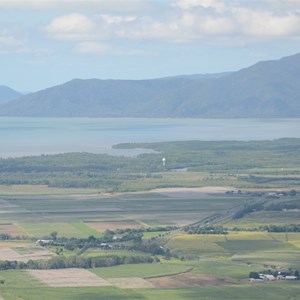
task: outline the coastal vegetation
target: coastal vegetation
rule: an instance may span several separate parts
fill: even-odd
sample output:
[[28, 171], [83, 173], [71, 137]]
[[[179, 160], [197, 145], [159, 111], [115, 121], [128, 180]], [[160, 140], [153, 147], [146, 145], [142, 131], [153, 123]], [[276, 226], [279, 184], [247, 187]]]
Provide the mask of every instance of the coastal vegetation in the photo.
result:
[[[120, 144], [113, 147], [120, 149], [142, 148], [155, 150], [155, 153], [142, 154], [135, 157], [111, 156], [102, 154], [80, 153], [73, 153], [4, 159], [0, 159], [0, 185], [43, 185], [55, 188], [80, 188], [97, 189], [101, 192], [119, 192], [148, 190], [153, 188], [174, 187], [225, 186], [231, 186], [239, 188], [286, 188], [295, 189], [300, 183], [300, 159], [299, 155], [300, 149], [300, 139], [280, 139], [272, 141], [229, 142], [207, 142], [201, 141], [137, 144]], [[165, 158], [165, 164], [162, 163], [162, 158]]]

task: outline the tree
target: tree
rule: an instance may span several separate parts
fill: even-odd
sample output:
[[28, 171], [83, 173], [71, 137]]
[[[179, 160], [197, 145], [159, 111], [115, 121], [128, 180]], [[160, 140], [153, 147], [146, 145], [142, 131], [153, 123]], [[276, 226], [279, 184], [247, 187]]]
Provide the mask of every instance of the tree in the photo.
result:
[[256, 272], [250, 272], [249, 274], [249, 278], [258, 279], [260, 278], [258, 273]]
[[58, 233], [55, 231], [54, 231], [50, 233], [51, 238], [55, 241], [56, 241]]
[[297, 192], [297, 191], [293, 189], [289, 191], [288, 194], [290, 196], [296, 196]]

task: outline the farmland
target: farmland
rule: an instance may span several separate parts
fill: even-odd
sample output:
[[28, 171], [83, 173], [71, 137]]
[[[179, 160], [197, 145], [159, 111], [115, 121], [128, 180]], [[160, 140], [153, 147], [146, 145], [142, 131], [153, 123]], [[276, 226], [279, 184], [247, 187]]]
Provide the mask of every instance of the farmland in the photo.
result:
[[[179, 226], [178, 230], [145, 232], [144, 241], [153, 238], [169, 249], [174, 257], [166, 259], [162, 256], [159, 263], [133, 264], [89, 269], [89, 273], [81, 273], [79, 280], [62, 270], [54, 277], [70, 280], [62, 286], [63, 279], [59, 281], [60, 287], [54, 290], [55, 282], [48, 282], [48, 277], [53, 278], [52, 270], [6, 270], [0, 271], [0, 276], [6, 283], [0, 286], [0, 295], [6, 300], [17, 299], [21, 297], [34, 300], [38, 298], [38, 291], [42, 291], [46, 298], [69, 299], [85, 295], [85, 299], [134, 299], [198, 299], [199, 293], [208, 299], [243, 299], [264, 293], [266, 299], [287, 299], [299, 293], [299, 285], [287, 282], [265, 283], [263, 287], [247, 284], [247, 277], [250, 271], [272, 268], [300, 268], [299, 260], [300, 233], [273, 233], [261, 231], [231, 231], [226, 235], [199, 235], [187, 234], [180, 230], [180, 226], [184, 226], [217, 216], [229, 213], [230, 217], [220, 218], [222, 225], [231, 228], [241, 226], [249, 229], [251, 225], [248, 218], [257, 218], [256, 214], [271, 213], [263, 211], [249, 214], [239, 220], [232, 219], [231, 210], [237, 210], [254, 201], [265, 201], [265, 199], [256, 198], [246, 193], [227, 194], [222, 190], [204, 189], [160, 190], [155, 192], [111, 195], [88, 194], [76, 195], [35, 195], [29, 196], [11, 195], [1, 196], [2, 214], [6, 220], [2, 228], [17, 228], [23, 236], [23, 240], [1, 241], [2, 258], [10, 258], [4, 255], [18, 254], [21, 261], [30, 253], [32, 258], [36, 255], [37, 260], [41, 253], [37, 246], [27, 238], [49, 238], [51, 232], [56, 231], [58, 237], [86, 238], [92, 235], [99, 238], [103, 237], [107, 228], [117, 231], [126, 229], [137, 230], [160, 226]], [[79, 255], [83, 257], [108, 257], [112, 255], [132, 257], [146, 255], [141, 252], [129, 250], [106, 250], [88, 249]], [[64, 250], [63, 255], [67, 257], [80, 253], [76, 250], [70, 251]], [[56, 247], [50, 247], [47, 251], [53, 256], [57, 256]], [[298, 201], [297, 196], [276, 201]], [[75, 287], [70, 286], [78, 280], [82, 282]], [[289, 288], [288, 298], [283, 292]], [[252, 224], [252, 228], [256, 228], [257, 222]], [[288, 213], [281, 210], [281, 214]]]
[[[0, 297], [6, 300], [36, 300], [41, 298], [62, 300], [75, 299], [164, 299], [260, 299], [299, 299], [300, 289], [299, 282], [278, 281], [255, 284], [248, 282], [249, 272], [268, 270], [277, 271], [300, 270], [300, 243], [299, 220], [300, 198], [298, 184], [299, 168], [299, 141], [289, 139], [260, 144], [259, 149], [263, 152], [256, 151], [259, 142], [235, 143], [161, 143], [140, 146], [164, 153], [169, 157], [169, 166], [163, 168], [149, 164], [158, 154], [149, 154], [138, 158], [136, 166], [130, 166], [124, 157], [112, 163], [119, 164], [120, 171], [106, 171], [112, 176], [116, 176], [118, 185], [93, 188], [55, 187], [39, 182], [27, 181], [31, 184], [1, 185], [0, 192]], [[74, 161], [74, 154], [64, 156], [67, 165], [59, 176], [59, 165], [62, 158], [47, 156], [36, 160], [28, 158], [7, 161], [6, 172], [16, 167], [20, 170], [29, 170], [31, 163], [35, 162], [35, 168], [42, 168], [41, 159], [55, 164], [52, 175], [56, 178], [71, 171], [71, 165]], [[76, 163], [75, 168], [82, 168], [84, 160], [92, 165], [94, 155], [83, 154], [83, 160]], [[192, 162], [185, 156], [188, 146]], [[147, 173], [140, 172], [147, 164], [149, 169]], [[43, 166], [42, 176], [47, 175], [47, 168]], [[233, 148], [238, 158], [234, 165]], [[292, 154], [281, 159], [285, 151]], [[111, 162], [110, 158], [105, 157], [106, 163]], [[217, 158], [221, 151], [225, 156]], [[128, 148], [133, 145], [121, 145]], [[249, 160], [243, 160], [248, 154]], [[208, 147], [215, 147], [213, 152]]]
[[[0, 202], [1, 216], [1, 220], [14, 223], [28, 234], [40, 237], [49, 233], [54, 230], [58, 231], [67, 236], [78, 234], [82, 236], [96, 235], [98, 231], [94, 227], [99, 227], [101, 231], [105, 230], [107, 226], [113, 225], [112, 228], [121, 227], [127, 224], [127, 228], [134, 226], [140, 227], [141, 224], [152, 225], [183, 225], [198, 221], [215, 213], [222, 212], [228, 208], [243, 204], [249, 200], [244, 196], [237, 196], [233, 197], [223, 194], [212, 195], [204, 193], [193, 193], [190, 197], [182, 196], [179, 191], [175, 197], [170, 197], [157, 193], [153, 193], [145, 197], [143, 193], [139, 198], [136, 194], [119, 195], [95, 195], [73, 196], [69, 195], [55, 196], [3, 196]], [[40, 226], [34, 226], [36, 222]]]
[[[279, 283], [273, 283], [261, 285], [250, 285], [246, 282], [239, 285], [225, 284], [227, 285], [213, 285], [209, 284], [196, 287], [180, 288], [175, 288], [170, 286], [167, 288], [125, 289], [121, 289], [114, 286], [100, 287], [84, 287], [76, 288], [72, 287], [56, 288], [46, 287], [37, 279], [31, 276], [28, 276], [28, 272], [22, 271], [15, 271], [13, 272], [7, 271], [0, 275], [6, 279], [7, 287], [1, 289], [1, 295], [9, 300], [21, 298], [36, 300], [40, 298], [42, 292], [44, 299], [86, 299], [90, 300], [97, 299], [157, 299], [161, 300], [166, 299], [200, 299], [228, 299], [250, 299], [255, 296], [264, 295], [264, 299], [298, 299], [299, 291], [299, 284], [290, 284], [285, 282]], [[209, 276], [206, 280], [217, 280]]]

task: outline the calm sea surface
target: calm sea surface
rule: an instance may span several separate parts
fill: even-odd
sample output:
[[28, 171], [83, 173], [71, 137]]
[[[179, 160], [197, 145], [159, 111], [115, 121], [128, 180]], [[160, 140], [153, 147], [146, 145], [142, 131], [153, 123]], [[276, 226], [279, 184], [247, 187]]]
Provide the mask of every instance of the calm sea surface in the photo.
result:
[[285, 137], [295, 137], [300, 138], [300, 119], [181, 119], [161, 119], [129, 118], [24, 118], [1, 117], [0, 122], [0, 157], [16, 157], [20, 156], [82, 151], [98, 153], [133, 155], [138, 154], [140, 150], [133, 151], [115, 150], [111, 149], [112, 145], [123, 142], [148, 142], [194, 140], [267, 140]]

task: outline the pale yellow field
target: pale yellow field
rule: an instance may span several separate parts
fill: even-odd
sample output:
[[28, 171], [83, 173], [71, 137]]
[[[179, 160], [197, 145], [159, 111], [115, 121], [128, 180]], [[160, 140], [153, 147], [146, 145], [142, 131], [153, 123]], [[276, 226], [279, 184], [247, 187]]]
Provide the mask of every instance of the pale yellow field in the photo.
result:
[[69, 269], [47, 270], [28, 270], [28, 273], [36, 278], [48, 286], [53, 287], [77, 287], [100, 286], [111, 286], [112, 284], [85, 269], [79, 269], [73, 268], [75, 269]]
[[[281, 235], [282, 241], [286, 241], [292, 244], [298, 248], [300, 248], [300, 232], [292, 232], [285, 234], [286, 233], [281, 233]], [[275, 236], [279, 235], [277, 232]]]
[[135, 221], [129, 221], [131, 220], [127, 221], [113, 221], [93, 222], [86, 222], [85, 224], [94, 229], [100, 232], [105, 232], [108, 228], [109, 230], [124, 229], [128, 229], [126, 228], [135, 229], [141, 228], [144, 226], [143, 225]]
[[224, 242], [226, 238], [222, 235], [194, 235], [184, 234], [182, 235], [178, 235], [168, 241], [167, 246], [173, 249], [178, 249], [192, 253], [203, 252], [226, 252], [222, 247], [217, 244], [217, 242]]
[[20, 236], [26, 236], [26, 232], [24, 231], [20, 228], [14, 224], [0, 224], [0, 233], [3, 233], [8, 234], [13, 237]]
[[230, 232], [227, 236], [226, 234], [227, 240], [272, 240], [272, 237], [266, 232], [253, 232], [242, 231], [238, 232]]
[[26, 247], [31, 247], [35, 246], [35, 244], [27, 242], [10, 241], [1, 241], [0, 244], [0, 249], [3, 248], [9, 248]]
[[38, 247], [34, 248], [22, 249], [22, 253], [17, 252], [18, 248], [9, 248], [1, 247], [0, 250], [0, 259], [3, 260], [13, 261], [26, 262], [30, 260], [46, 260], [51, 258], [54, 254], [51, 252], [45, 249]]

